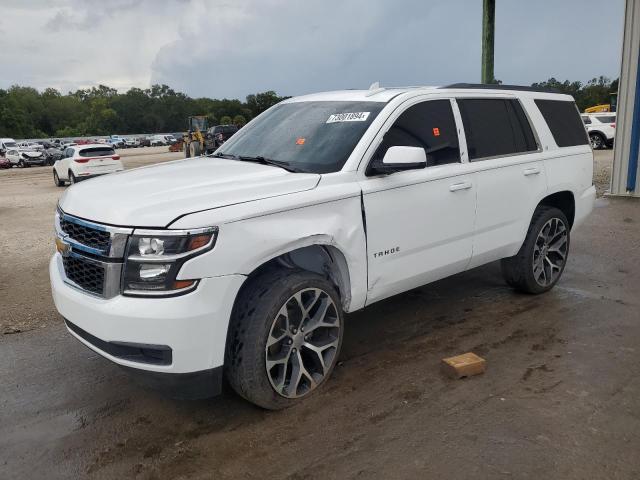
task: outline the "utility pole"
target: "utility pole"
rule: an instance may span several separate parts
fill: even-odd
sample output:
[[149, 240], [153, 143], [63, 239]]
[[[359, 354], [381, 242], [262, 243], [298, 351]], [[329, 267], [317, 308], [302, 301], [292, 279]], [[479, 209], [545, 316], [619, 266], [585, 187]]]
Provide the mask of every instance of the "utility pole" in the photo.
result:
[[494, 70], [494, 40], [495, 18], [495, 0], [483, 0], [483, 13], [482, 36], [482, 57], [481, 80], [483, 84], [495, 83]]

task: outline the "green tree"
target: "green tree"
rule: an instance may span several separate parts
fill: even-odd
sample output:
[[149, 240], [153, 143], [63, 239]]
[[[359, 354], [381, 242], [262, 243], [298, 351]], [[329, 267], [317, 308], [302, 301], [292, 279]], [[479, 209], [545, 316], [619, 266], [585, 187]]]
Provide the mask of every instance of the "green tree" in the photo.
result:
[[239, 114], [233, 118], [233, 124], [239, 127], [243, 127], [247, 122], [244, 116]]
[[227, 125], [232, 124], [232, 119], [230, 116], [226, 115], [220, 118], [220, 124], [223, 125]]

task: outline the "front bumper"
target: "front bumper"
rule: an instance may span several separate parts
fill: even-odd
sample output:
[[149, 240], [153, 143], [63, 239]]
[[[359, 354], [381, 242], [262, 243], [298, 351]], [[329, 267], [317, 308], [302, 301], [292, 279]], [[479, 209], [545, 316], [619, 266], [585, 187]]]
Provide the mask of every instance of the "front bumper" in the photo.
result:
[[[223, 365], [227, 331], [232, 308], [237, 294], [246, 277], [241, 275], [231, 275], [202, 279], [195, 290], [182, 296], [167, 298], [143, 298], [119, 296], [108, 299], [92, 296], [66, 283], [61, 254], [55, 253], [50, 262], [50, 277], [53, 299], [58, 312], [66, 319], [69, 332], [85, 345], [106, 358], [122, 366], [144, 371], [169, 374], [187, 374], [212, 370]], [[137, 357], [129, 351], [110, 347], [110, 345], [150, 350], [150, 356], [162, 356], [162, 350], [171, 349], [166, 361], [150, 362], [142, 356]]]

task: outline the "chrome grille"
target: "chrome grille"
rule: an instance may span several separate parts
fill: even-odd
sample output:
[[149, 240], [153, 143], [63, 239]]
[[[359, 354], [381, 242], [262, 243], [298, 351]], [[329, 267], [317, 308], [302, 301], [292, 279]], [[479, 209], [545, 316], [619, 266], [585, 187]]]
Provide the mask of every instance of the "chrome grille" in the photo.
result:
[[92, 262], [79, 255], [71, 255], [73, 256], [63, 257], [63, 264], [66, 276], [79, 287], [87, 291], [97, 295], [103, 295], [104, 288], [105, 268], [96, 262]]
[[86, 246], [106, 252], [109, 250], [111, 235], [108, 231], [102, 231], [71, 221], [67, 218], [63, 218], [60, 223], [61, 229], [73, 240]]
[[67, 245], [66, 251], [61, 251], [62, 261], [66, 282], [88, 293], [106, 298], [112, 298], [120, 293], [120, 281], [127, 240], [133, 229], [100, 224], [72, 216], [58, 210], [56, 214], [56, 235], [62, 243]]

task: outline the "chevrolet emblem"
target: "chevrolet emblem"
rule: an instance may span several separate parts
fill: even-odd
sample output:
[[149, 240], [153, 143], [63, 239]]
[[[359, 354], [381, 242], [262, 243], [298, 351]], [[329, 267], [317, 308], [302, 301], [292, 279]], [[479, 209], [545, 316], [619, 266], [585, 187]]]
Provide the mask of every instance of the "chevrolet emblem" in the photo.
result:
[[56, 250], [64, 257], [68, 257], [70, 254], [72, 249], [71, 245], [65, 242], [61, 239], [56, 237], [55, 242], [56, 246]]

